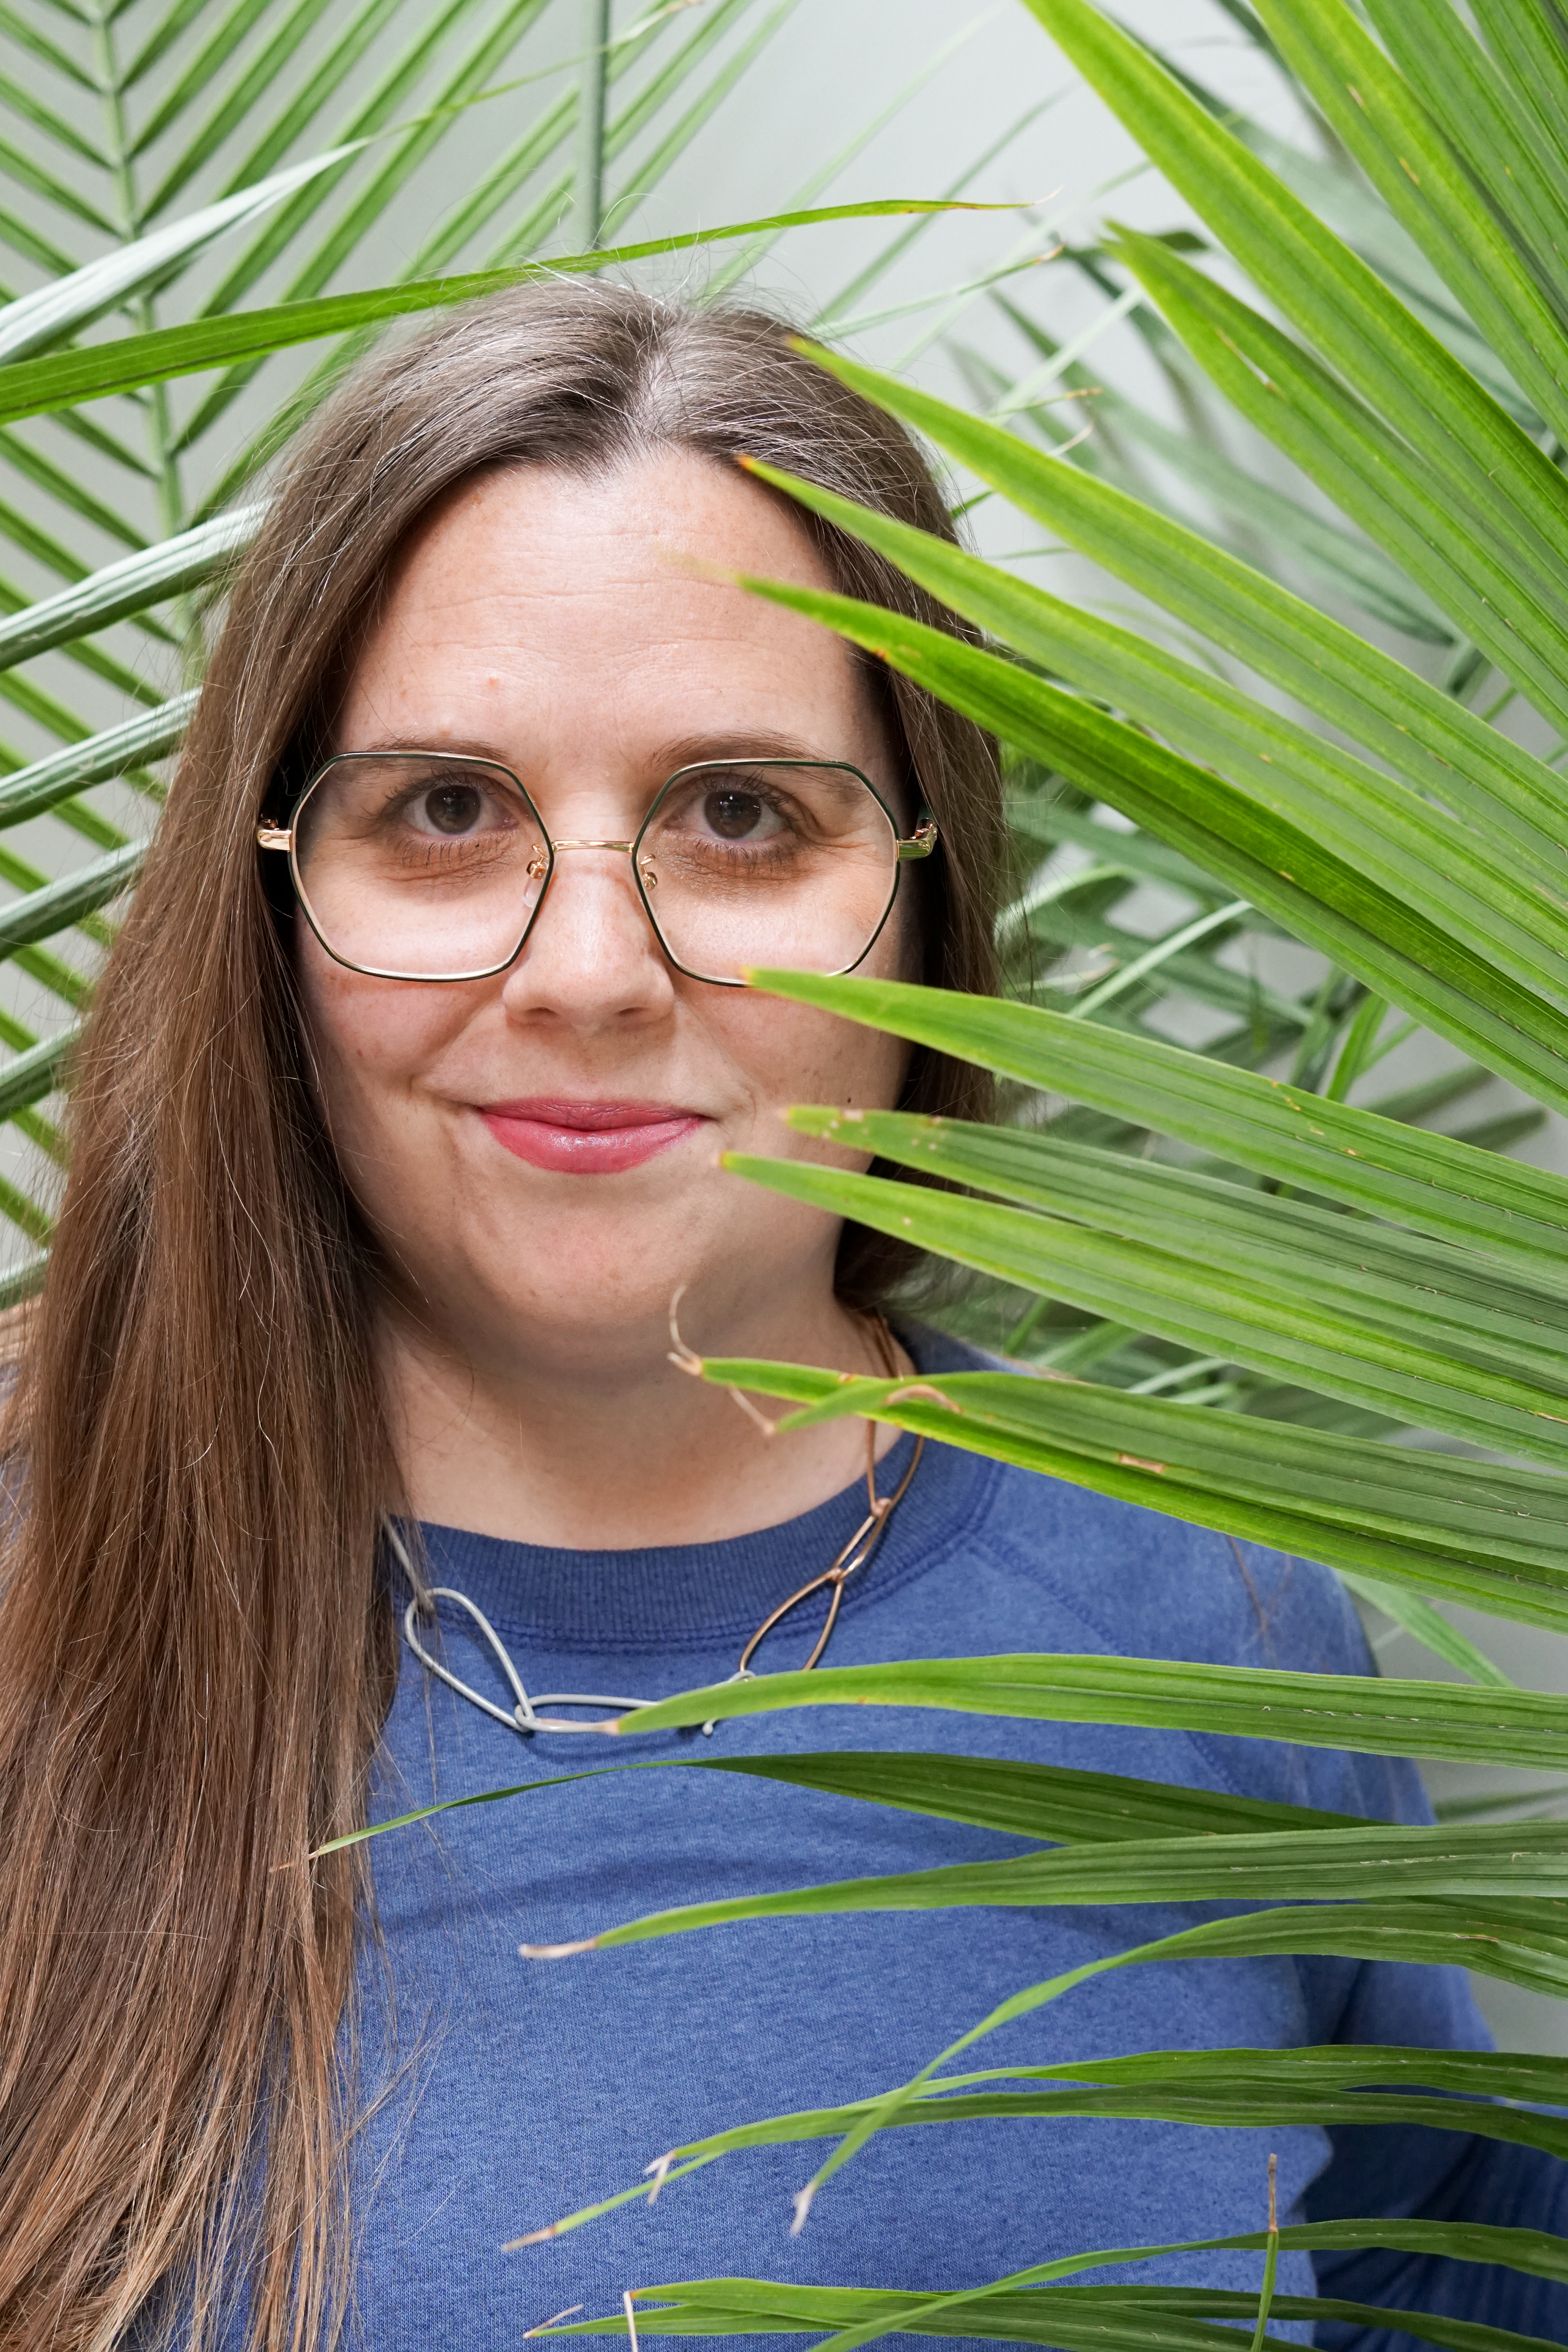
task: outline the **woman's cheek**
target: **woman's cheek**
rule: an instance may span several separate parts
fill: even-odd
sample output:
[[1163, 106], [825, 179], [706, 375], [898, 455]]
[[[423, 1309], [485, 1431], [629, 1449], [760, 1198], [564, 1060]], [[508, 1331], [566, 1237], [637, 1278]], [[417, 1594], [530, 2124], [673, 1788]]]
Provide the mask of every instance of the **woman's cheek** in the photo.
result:
[[912, 1050], [902, 1040], [783, 1000], [752, 997], [737, 1000], [729, 1049], [749, 1083], [759, 1118], [758, 1148], [842, 1165], [864, 1164], [870, 1154], [849, 1154], [784, 1126], [785, 1114], [794, 1105], [821, 1105], [851, 1111], [892, 1108], [898, 1100]]
[[319, 1088], [330, 1125], [352, 1117], [357, 1123], [391, 1110], [437, 1065], [471, 1018], [473, 1010], [455, 989], [373, 979], [335, 964], [313, 940], [300, 960], [299, 979], [308, 1034], [312, 1045]]

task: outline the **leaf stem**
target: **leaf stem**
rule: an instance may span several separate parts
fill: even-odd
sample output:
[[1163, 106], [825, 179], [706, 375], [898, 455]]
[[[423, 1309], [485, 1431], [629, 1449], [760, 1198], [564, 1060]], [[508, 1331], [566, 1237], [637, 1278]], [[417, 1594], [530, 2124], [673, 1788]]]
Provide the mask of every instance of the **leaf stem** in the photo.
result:
[[598, 245], [602, 226], [604, 142], [608, 52], [611, 37], [612, 0], [583, 0], [583, 54], [579, 89], [577, 131], [578, 140], [574, 194], [574, 225], [580, 249], [588, 251]]

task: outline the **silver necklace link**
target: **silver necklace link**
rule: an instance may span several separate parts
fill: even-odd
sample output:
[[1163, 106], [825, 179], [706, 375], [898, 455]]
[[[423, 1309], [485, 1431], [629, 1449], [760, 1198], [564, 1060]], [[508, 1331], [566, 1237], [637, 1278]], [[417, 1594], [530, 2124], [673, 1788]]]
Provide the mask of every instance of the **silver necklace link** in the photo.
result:
[[536, 1733], [579, 1734], [600, 1729], [599, 1723], [579, 1722], [546, 1715], [539, 1710], [565, 1706], [585, 1706], [611, 1712], [633, 1712], [654, 1702], [612, 1695], [558, 1693], [531, 1697], [507, 1647], [484, 1613], [467, 1596], [453, 1588], [429, 1588], [425, 1599], [453, 1602], [465, 1611], [488, 1643], [517, 1702], [509, 1713], [454, 1674], [423, 1644], [417, 1627], [423, 1601], [408, 1553], [396, 1527], [388, 1519], [383, 1523], [388, 1543], [415, 1591], [402, 1618], [404, 1642], [419, 1663], [442, 1683], [497, 1721], [529, 1738]]
[[502, 1724], [528, 1737], [538, 1731], [560, 1734], [596, 1731], [601, 1724], [551, 1718], [538, 1710], [563, 1706], [590, 1706], [612, 1712], [635, 1711], [654, 1702], [603, 1694], [544, 1694], [531, 1700], [507, 1649], [485, 1615], [468, 1597], [453, 1588], [430, 1588], [428, 1598], [454, 1602], [465, 1610], [486, 1640], [517, 1699], [510, 1714], [456, 1676], [423, 1646], [415, 1629], [421, 1605], [417, 1598], [411, 1600], [403, 1614], [403, 1638], [416, 1659], [443, 1683]]

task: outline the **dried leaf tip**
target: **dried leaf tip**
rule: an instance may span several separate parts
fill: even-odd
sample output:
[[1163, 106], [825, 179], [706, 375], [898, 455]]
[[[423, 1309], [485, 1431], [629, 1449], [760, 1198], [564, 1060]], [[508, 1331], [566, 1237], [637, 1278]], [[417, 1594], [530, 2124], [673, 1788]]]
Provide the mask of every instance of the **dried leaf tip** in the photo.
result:
[[647, 2202], [650, 2207], [655, 2203], [674, 2161], [674, 2155], [673, 2151], [657, 2158], [644, 2168], [644, 2177], [653, 2176]]
[[677, 1310], [688, 1286], [685, 1283], [676, 1288], [670, 1302], [668, 1326], [672, 1344], [667, 1360], [678, 1369], [695, 1378], [703, 1378], [705, 1370], [703, 1359], [685, 1343], [678, 1329]]
[[757, 1427], [764, 1437], [771, 1439], [777, 1433], [778, 1425], [770, 1420], [737, 1388], [730, 1387], [725, 1391]]
[[802, 2231], [816, 2193], [817, 2183], [809, 2181], [793, 2198], [793, 2214], [789, 2232], [791, 2238], [798, 2237]]
[[518, 1956], [532, 1960], [552, 1959], [573, 1956], [597, 1948], [598, 1937], [560, 1944], [538, 1946], [524, 1943], [518, 1947]]
[[927, 1383], [916, 1381], [896, 1388], [883, 1400], [887, 1407], [908, 1402], [927, 1401], [962, 1417], [964, 1408], [940, 1390]]
[[[508, 2252], [551, 2240], [559, 2232], [559, 2222], [553, 2222], [546, 2227], [502, 2244], [501, 2252]], [[559, 2319], [582, 2307], [582, 2305], [570, 2307], [568, 2312], [558, 2313], [551, 2318], [525, 2332], [526, 2336], [537, 2335], [555, 2325]]]

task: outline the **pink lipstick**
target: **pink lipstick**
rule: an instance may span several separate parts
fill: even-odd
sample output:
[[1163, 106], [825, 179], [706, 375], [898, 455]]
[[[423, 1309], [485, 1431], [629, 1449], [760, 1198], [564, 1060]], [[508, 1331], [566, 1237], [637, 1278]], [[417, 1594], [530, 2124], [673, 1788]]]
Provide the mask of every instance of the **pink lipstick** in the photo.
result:
[[632, 1169], [674, 1145], [706, 1123], [700, 1116], [664, 1102], [528, 1098], [485, 1107], [480, 1113], [494, 1139], [525, 1162], [549, 1171], [580, 1174], [612, 1174]]

